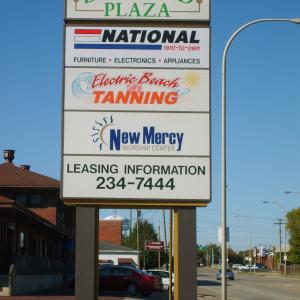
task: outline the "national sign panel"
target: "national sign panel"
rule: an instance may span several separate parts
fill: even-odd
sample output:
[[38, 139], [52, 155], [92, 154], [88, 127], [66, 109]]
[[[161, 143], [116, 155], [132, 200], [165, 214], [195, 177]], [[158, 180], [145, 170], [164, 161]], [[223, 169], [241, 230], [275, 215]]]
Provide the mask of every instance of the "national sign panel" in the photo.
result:
[[118, 27], [92, 26], [88, 27], [70, 26], [66, 26], [65, 59], [65, 67], [134, 67], [141, 68], [145, 67], [150, 68], [183, 68], [200, 69], [204, 68], [208, 69], [210, 65], [210, 58], [209, 54], [210, 44], [210, 32], [209, 28], [201, 28], [147, 27]]

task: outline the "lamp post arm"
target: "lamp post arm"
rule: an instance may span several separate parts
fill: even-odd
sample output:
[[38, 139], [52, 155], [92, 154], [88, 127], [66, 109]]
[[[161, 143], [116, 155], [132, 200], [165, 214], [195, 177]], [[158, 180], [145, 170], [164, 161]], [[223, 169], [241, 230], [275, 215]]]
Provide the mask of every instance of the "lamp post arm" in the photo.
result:
[[299, 23], [299, 21], [300, 19], [295, 19], [277, 18], [279, 19], [273, 18], [267, 18], [263, 19], [257, 19], [249, 22], [245, 24], [239, 28], [232, 34], [227, 43], [224, 49], [222, 61], [222, 73], [225, 74], [226, 68], [226, 59], [228, 50], [231, 44], [235, 38], [240, 32], [249, 27], [257, 23], [268, 22], [286, 22]]
[[286, 217], [286, 210], [284, 206], [280, 203], [276, 201], [273, 201], [273, 203], [277, 204], [280, 208], [281, 206], [281, 208], [284, 213], [285, 219]]

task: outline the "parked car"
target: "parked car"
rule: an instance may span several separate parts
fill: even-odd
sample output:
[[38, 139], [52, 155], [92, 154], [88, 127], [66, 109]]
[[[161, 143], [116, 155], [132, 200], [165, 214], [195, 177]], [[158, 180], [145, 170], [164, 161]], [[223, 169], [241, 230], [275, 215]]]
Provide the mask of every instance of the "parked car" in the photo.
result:
[[241, 270], [246, 271], [250, 271], [251, 268], [251, 271], [255, 271], [260, 269], [255, 265], [250, 265], [248, 264], [246, 265], [242, 268], [241, 269]]
[[[146, 270], [147, 273], [150, 274], [158, 276], [162, 278], [162, 281], [164, 289], [168, 290], [169, 288], [169, 271], [156, 269], [149, 269], [151, 270]], [[174, 275], [172, 272], [172, 287], [174, 284]]]
[[151, 275], [139, 269], [127, 266], [120, 266], [106, 266], [100, 267], [99, 272], [99, 290], [104, 291], [127, 292], [128, 295], [133, 296], [140, 292], [144, 296], [149, 296], [152, 292], [157, 291], [163, 291], [163, 286], [162, 279], [158, 276]]
[[267, 266], [262, 263], [256, 263], [256, 265], [258, 268], [258, 270], [267, 270], [268, 269]]
[[[232, 270], [231, 269], [227, 269], [226, 272], [226, 278], [230, 280], [234, 280], [234, 274]], [[221, 280], [222, 278], [222, 271], [220, 268], [217, 272], [216, 277], [217, 280]]]
[[234, 270], [240, 270], [245, 266], [242, 264], [233, 264], [231, 268]]

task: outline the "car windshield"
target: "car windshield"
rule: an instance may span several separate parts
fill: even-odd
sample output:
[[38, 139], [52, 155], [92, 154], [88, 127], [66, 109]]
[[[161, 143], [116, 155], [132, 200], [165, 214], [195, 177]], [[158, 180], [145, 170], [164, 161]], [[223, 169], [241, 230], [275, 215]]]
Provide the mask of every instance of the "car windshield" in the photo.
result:
[[149, 273], [146, 273], [146, 272], [139, 269], [135, 269], [135, 271], [142, 275], [149, 275]]

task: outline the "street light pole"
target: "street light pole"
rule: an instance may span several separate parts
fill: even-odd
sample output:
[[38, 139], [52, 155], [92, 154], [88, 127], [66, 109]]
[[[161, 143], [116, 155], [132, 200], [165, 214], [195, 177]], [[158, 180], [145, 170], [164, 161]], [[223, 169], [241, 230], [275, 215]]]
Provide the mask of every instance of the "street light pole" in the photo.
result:
[[[287, 273], [287, 245], [286, 241], [287, 231], [287, 222], [286, 215], [287, 215], [285, 207], [279, 202], [275, 201], [263, 201], [264, 204], [274, 204], [278, 206], [282, 209], [284, 216], [283, 221], [284, 219], [284, 274], [286, 277]], [[281, 265], [281, 260], [280, 263]]]
[[222, 219], [222, 246], [221, 244], [222, 252], [222, 300], [227, 300], [227, 290], [226, 267], [226, 259], [227, 255], [226, 242], [226, 227], [227, 223], [226, 216], [227, 218], [226, 195], [227, 184], [226, 175], [226, 64], [227, 54], [231, 44], [237, 35], [242, 31], [248, 27], [257, 23], [266, 22], [290, 22], [300, 24], [300, 18], [290, 19], [279, 19], [276, 18], [272, 19], [260, 19], [249, 22], [244, 25], [238, 29], [232, 34], [227, 43], [224, 50], [222, 60], [222, 128], [221, 133], [222, 137], [221, 152], [221, 172], [222, 178], [221, 183], [222, 201], [222, 211], [221, 215]]

